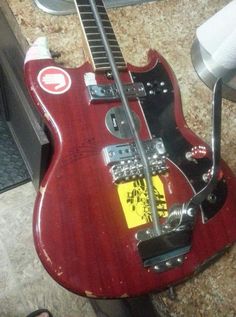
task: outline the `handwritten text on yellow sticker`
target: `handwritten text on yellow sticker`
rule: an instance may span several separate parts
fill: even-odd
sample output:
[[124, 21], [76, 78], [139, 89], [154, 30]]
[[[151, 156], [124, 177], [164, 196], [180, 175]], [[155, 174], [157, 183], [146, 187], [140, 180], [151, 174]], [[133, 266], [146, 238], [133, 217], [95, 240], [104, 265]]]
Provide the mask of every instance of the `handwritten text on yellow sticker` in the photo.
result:
[[[121, 184], [118, 185], [118, 192], [122, 206], [125, 216], [128, 228], [132, 228], [151, 222], [152, 220], [150, 208], [148, 202], [148, 197], [146, 183], [144, 179], [139, 179], [137, 180]], [[154, 190], [157, 202], [157, 208], [159, 217], [167, 218], [168, 214], [165, 196], [163, 184], [158, 176], [155, 176], [151, 179], [153, 180]]]

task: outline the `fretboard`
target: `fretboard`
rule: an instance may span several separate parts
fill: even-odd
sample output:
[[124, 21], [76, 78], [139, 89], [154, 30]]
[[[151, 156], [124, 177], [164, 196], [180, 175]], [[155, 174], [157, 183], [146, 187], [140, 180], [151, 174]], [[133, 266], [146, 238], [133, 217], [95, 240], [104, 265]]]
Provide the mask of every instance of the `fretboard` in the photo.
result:
[[[80, 19], [88, 49], [91, 61], [95, 70], [110, 70], [110, 63], [109, 63], [99, 30], [91, 8], [89, 0], [77, 0], [77, 9]], [[97, 9], [100, 15], [101, 19], [115, 62], [118, 69], [122, 69], [126, 67], [126, 65], [121, 51], [108, 16], [102, 0], [96, 0]]]

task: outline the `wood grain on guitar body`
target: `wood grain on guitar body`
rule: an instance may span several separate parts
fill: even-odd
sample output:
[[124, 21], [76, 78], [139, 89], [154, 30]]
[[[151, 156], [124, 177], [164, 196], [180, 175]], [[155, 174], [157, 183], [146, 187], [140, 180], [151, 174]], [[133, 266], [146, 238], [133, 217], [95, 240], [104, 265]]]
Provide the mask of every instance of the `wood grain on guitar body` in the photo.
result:
[[188, 128], [183, 116], [179, 88], [173, 72], [163, 57], [155, 51], [149, 51], [149, 64], [143, 67], [135, 67], [125, 63], [102, 1], [96, 0], [97, 6], [123, 86], [123, 90], [128, 99], [134, 125], [143, 146], [152, 176], [152, 185], [161, 234], [157, 234], [152, 223], [153, 215], [150, 208], [144, 168], [140, 153], [133, 139], [132, 130], [122, 107], [119, 92], [110, 70], [110, 63], [89, 1], [77, 0], [76, 4], [84, 33], [91, 61], [76, 69], [59, 67], [51, 57], [44, 38], [39, 38], [28, 51], [25, 63], [25, 74], [26, 84], [37, 108], [51, 132], [53, 153], [47, 172], [44, 177], [35, 203], [33, 225], [35, 245], [39, 256], [48, 273], [62, 286], [75, 293], [89, 297], [108, 298], [118, 298], [136, 296], [168, 287], [185, 279], [235, 241], [236, 236], [235, 193], [236, 183], [234, 175], [224, 162], [220, 160], [220, 173], [210, 193], [196, 208], [192, 199], [210, 182], [212, 163], [211, 149]]

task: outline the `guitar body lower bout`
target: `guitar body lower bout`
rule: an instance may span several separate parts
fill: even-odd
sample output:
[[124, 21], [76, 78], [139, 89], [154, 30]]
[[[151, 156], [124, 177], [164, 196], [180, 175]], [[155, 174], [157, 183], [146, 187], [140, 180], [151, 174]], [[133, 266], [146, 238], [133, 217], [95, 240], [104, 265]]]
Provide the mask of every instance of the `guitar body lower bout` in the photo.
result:
[[[235, 241], [236, 235], [235, 198], [232, 190], [236, 184], [233, 174], [223, 161], [221, 167], [224, 175], [216, 190], [217, 199], [214, 203], [204, 202], [201, 211], [206, 213], [207, 222], [203, 223], [200, 211], [193, 232], [191, 248], [182, 265], [160, 273], [144, 266], [137, 247], [138, 242], [135, 237], [137, 231], [151, 227], [150, 223], [144, 223], [139, 219], [131, 223], [122, 203], [131, 206], [131, 210], [137, 211], [136, 207], [145, 193], [143, 182], [131, 181], [131, 187], [113, 184], [111, 175], [101, 152], [106, 146], [133, 142], [130, 138], [119, 138], [110, 133], [106, 126], [105, 117], [111, 108], [121, 106], [119, 101], [91, 103], [85, 82], [85, 75], [93, 72], [88, 62], [78, 69], [64, 69], [69, 77], [67, 90], [59, 94], [50, 93], [44, 90], [38, 79], [39, 72], [46, 68], [58, 67], [51, 59], [29, 60], [25, 67], [26, 83], [37, 108], [51, 132], [53, 143], [53, 156], [46, 174], [43, 180], [35, 203], [33, 228], [35, 244], [39, 257], [49, 274], [64, 287], [73, 292], [90, 297], [117, 298], [136, 296], [157, 290], [161, 290], [186, 278], [210, 258]], [[142, 68], [128, 66], [129, 72], [123, 71], [121, 77], [123, 83], [143, 82], [147, 95], [137, 100], [130, 100], [130, 107], [140, 120], [140, 136], [143, 141], [149, 139], [151, 135], [162, 138], [168, 154], [167, 165], [169, 171], [159, 176], [158, 192], [163, 188], [167, 210], [176, 203], [181, 204], [189, 200], [196, 191], [203, 185], [201, 175], [206, 172], [211, 164], [210, 154], [197, 164], [187, 160], [184, 155], [192, 146], [204, 144], [187, 127], [182, 114], [180, 95], [176, 80], [166, 61], [156, 52], [150, 51], [150, 64]], [[100, 73], [95, 75], [97, 84], [109, 84], [113, 82]], [[151, 87], [156, 90], [153, 95]]]

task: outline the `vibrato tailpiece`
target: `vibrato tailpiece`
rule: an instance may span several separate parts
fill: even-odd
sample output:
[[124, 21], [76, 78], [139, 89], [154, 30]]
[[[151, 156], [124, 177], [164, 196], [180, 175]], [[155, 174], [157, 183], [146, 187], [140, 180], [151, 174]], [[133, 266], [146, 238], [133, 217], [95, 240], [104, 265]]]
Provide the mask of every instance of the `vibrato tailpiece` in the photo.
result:
[[212, 192], [216, 186], [219, 180], [220, 170], [220, 162], [221, 152], [220, 148], [221, 136], [221, 114], [222, 92], [222, 82], [219, 78], [215, 85], [213, 93], [213, 102], [212, 121], [213, 125], [212, 142], [212, 167], [210, 171], [207, 185], [194, 195], [190, 200], [183, 204], [177, 204], [172, 206], [169, 211], [169, 215], [162, 227], [162, 231], [161, 235], [157, 236], [152, 228], [137, 232], [136, 237], [138, 241], [138, 247], [139, 253], [143, 261], [144, 267], [151, 267], [157, 271], [161, 272], [180, 265], [183, 263], [186, 253], [188, 253], [191, 247], [191, 238], [196, 216], [201, 204]]

